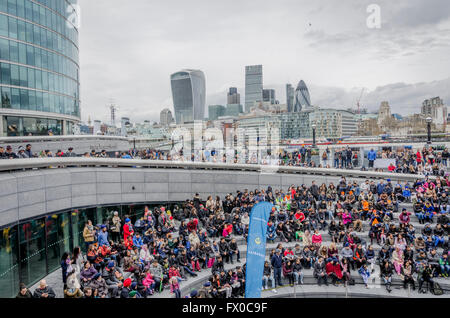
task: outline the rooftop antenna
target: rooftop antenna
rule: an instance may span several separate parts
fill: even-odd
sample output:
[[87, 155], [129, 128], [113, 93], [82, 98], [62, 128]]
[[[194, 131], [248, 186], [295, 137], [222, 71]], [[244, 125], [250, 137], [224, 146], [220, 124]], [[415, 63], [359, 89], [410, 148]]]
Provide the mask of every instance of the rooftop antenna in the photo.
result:
[[115, 126], [116, 119], [116, 115], [118, 110], [119, 109], [115, 103], [114, 99], [111, 98], [108, 106], [107, 107], [109, 108], [110, 112], [111, 126]]
[[359, 99], [357, 101], [357, 106], [358, 122], [358, 130], [360, 130], [362, 121], [361, 112], [361, 108], [360, 103], [364, 93], [365, 89], [366, 88], [363, 88], [360, 95]]

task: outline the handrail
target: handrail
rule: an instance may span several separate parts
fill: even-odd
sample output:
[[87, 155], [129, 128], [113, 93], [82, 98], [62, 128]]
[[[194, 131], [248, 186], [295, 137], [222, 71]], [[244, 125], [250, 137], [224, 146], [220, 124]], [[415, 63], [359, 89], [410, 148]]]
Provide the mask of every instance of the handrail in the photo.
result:
[[[330, 168], [318, 168], [251, 164], [238, 164], [199, 162], [168, 161], [154, 160], [130, 159], [104, 158], [93, 158], [76, 157], [72, 158], [46, 158], [22, 159], [0, 160], [0, 171], [10, 171], [26, 169], [54, 168], [81, 167], [109, 167], [132, 168], [148, 168], [171, 169], [206, 170], [239, 171], [243, 171], [258, 172], [264, 174], [272, 174], [276, 173], [287, 174], [296, 174], [347, 177], [370, 179], [387, 179], [407, 181], [413, 181], [424, 176], [412, 174], [405, 174], [382, 172], [336, 169]], [[436, 178], [431, 176], [429, 178]]]
[[130, 141], [129, 137], [117, 136], [91, 135], [57, 135], [51, 136], [46, 135], [42, 136], [26, 136], [4, 137], [0, 137], [0, 143], [6, 144], [9, 143], [25, 142], [48, 141], [53, 141], [80, 140], [78, 141], [87, 140], [119, 140]]

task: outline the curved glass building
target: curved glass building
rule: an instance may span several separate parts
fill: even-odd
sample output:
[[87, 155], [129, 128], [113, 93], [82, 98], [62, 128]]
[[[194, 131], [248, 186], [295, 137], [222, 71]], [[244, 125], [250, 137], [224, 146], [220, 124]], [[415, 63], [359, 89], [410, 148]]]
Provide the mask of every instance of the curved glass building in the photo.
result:
[[80, 122], [80, 98], [79, 89], [80, 85], [79, 62], [78, 29], [73, 23], [77, 21], [76, 0], [0, 0], [0, 86], [1, 94], [0, 117], [0, 135], [7, 136], [45, 135], [50, 134], [59, 135], [72, 134], [74, 124]]
[[307, 87], [304, 81], [302, 80], [301, 80], [298, 85], [295, 92], [295, 99], [294, 112], [299, 112], [307, 108], [311, 108], [311, 104], [310, 95]]
[[204, 120], [206, 102], [205, 98], [206, 92], [206, 85], [204, 73], [199, 70], [194, 70], [186, 69], [171, 75], [171, 83], [172, 91], [176, 122], [177, 124], [181, 124], [193, 122], [195, 120]]

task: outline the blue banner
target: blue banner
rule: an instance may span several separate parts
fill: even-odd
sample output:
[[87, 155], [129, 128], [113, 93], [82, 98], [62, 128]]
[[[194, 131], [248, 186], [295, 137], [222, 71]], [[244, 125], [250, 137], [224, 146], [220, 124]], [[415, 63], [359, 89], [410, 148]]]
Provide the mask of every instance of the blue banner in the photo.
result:
[[246, 283], [245, 298], [261, 298], [262, 282], [266, 249], [266, 239], [267, 225], [273, 205], [268, 202], [262, 202], [254, 206], [251, 212], [250, 218], [247, 248], [246, 269]]

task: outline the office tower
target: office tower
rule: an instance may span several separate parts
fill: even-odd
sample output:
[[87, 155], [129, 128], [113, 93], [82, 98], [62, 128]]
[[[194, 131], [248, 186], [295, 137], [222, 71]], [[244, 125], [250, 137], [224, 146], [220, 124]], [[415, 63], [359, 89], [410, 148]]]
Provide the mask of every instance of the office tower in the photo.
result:
[[299, 112], [303, 110], [305, 110], [312, 107], [311, 103], [310, 96], [308, 89], [304, 81], [302, 79], [299, 83], [295, 92], [295, 99], [294, 112]]
[[46, 135], [50, 133], [54, 135], [68, 135], [73, 134], [74, 127], [81, 121], [80, 112], [80, 92], [78, 29], [73, 23], [77, 14], [76, 7], [72, 1], [58, 0], [46, 1], [0, 0], [0, 13], [0, 75], [1, 79], [0, 86], [1, 95], [0, 112], [0, 136], [9, 136]]
[[263, 82], [263, 72], [262, 65], [254, 65], [252, 66], [246, 66], [245, 71], [246, 71], [245, 76], [245, 111], [246, 113], [250, 112], [250, 109], [255, 106], [255, 103], [262, 102]]
[[275, 95], [275, 90], [273, 89], [263, 89], [263, 102], [270, 102], [270, 104], [274, 105], [276, 100]]
[[235, 87], [231, 87], [227, 95], [227, 104], [240, 104], [240, 95]]
[[291, 84], [287, 84], [286, 87], [286, 102], [288, 113], [293, 112], [294, 108], [295, 95], [295, 91], [292, 85]]
[[205, 113], [205, 104], [206, 86], [204, 73], [199, 70], [186, 69], [171, 75], [171, 83], [176, 122], [177, 124], [190, 123], [196, 120], [203, 120]]
[[165, 108], [167, 109], [163, 109], [160, 114], [160, 125], [165, 126], [169, 126], [174, 121], [172, 113], [169, 109]]

